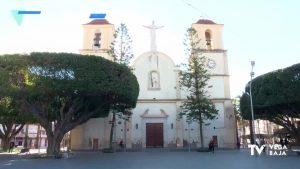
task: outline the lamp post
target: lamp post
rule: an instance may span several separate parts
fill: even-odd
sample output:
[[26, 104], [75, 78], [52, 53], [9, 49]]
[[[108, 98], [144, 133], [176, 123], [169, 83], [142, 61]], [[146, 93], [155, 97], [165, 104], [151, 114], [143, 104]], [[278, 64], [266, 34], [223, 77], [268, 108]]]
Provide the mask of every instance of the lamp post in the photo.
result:
[[190, 137], [190, 122], [188, 122], [188, 139], [189, 144], [188, 147], [189, 145], [188, 149], [190, 153], [191, 150]]
[[124, 119], [124, 131], [123, 129], [124, 133], [124, 152], [126, 152], [127, 136], [127, 126], [126, 119]]
[[254, 115], [253, 109], [252, 94], [252, 79], [254, 75], [253, 68], [255, 65], [255, 61], [251, 61], [251, 67], [250, 78], [251, 76], [250, 85], [250, 97], [251, 111], [252, 119], [253, 133], [254, 145], [256, 141], [255, 134], [255, 130]]
[[[239, 110], [240, 108], [238, 104], [240, 103], [240, 96], [238, 96], [234, 98], [233, 101], [233, 105], [235, 110], [234, 109], [235, 119], [236, 135], [237, 146], [238, 150], [240, 146], [237, 145], [240, 145], [239, 128], [238, 121], [238, 112], [235, 111], [240, 111]], [[241, 134], [240, 135], [241, 137]]]

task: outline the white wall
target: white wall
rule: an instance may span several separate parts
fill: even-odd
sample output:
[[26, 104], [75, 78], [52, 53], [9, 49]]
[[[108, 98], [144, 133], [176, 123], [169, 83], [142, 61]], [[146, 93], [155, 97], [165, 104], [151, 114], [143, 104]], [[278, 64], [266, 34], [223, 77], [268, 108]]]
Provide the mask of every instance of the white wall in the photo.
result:
[[[154, 99], [152, 98], [161, 99], [175, 99], [176, 97], [176, 75], [174, 62], [169, 57], [164, 54], [159, 52], [155, 53], [147, 52], [142, 55], [136, 59], [133, 65], [134, 69], [134, 73], [136, 76], [138, 80], [140, 87], [140, 91], [138, 99]], [[156, 90], [149, 90], [149, 73], [154, 70], [159, 72], [160, 76], [160, 89]], [[158, 55], [158, 60], [157, 58]]]

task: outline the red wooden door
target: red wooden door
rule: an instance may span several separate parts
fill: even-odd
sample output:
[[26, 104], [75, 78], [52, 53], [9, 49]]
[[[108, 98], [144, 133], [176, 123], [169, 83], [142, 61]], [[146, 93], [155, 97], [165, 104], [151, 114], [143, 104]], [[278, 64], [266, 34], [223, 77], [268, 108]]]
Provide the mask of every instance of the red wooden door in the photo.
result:
[[215, 148], [216, 147], [218, 147], [218, 141], [217, 136], [213, 136], [213, 140]]
[[147, 123], [146, 126], [146, 147], [163, 147], [163, 123]]

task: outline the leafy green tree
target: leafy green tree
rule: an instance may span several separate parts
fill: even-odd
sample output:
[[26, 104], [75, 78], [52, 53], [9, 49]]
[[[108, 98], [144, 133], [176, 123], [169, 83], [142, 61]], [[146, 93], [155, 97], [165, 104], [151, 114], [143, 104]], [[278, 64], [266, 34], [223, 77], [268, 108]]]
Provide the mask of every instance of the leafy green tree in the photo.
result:
[[[114, 62], [118, 63], [122, 65], [126, 65], [128, 67], [131, 60], [133, 58], [132, 47], [131, 45], [132, 41], [128, 33], [128, 30], [126, 25], [122, 23], [121, 24], [117, 29], [115, 34], [114, 37], [115, 38], [110, 47], [110, 49], [108, 52], [113, 58]], [[114, 107], [112, 110], [112, 124], [110, 134], [110, 148], [114, 147], [113, 146], [113, 137], [116, 120], [116, 115], [119, 115], [119, 117], [124, 117], [124, 119], [129, 119], [131, 114], [129, 109], [120, 112], [118, 105], [114, 105]]]
[[60, 150], [60, 144], [65, 134], [77, 126], [87, 121], [91, 118], [102, 117], [106, 117], [114, 105], [118, 105], [119, 110], [131, 109], [135, 107], [139, 90], [136, 78], [126, 66], [118, 65], [100, 57], [92, 56], [84, 56], [75, 54], [59, 53], [32, 53], [29, 55], [12, 55], [0, 56], [0, 75], [5, 75], [0, 77], [0, 94], [11, 95], [22, 100], [22, 109], [34, 115], [34, 116], [45, 130], [47, 135], [48, 141], [47, 153], [50, 155], [56, 155]]
[[15, 137], [23, 128], [25, 124], [26, 123], [34, 120], [29, 116], [29, 115], [20, 111], [16, 101], [9, 97], [4, 97], [0, 99], [0, 138], [2, 141], [2, 145], [1, 145], [4, 151], [8, 151], [10, 143]]
[[188, 94], [187, 99], [181, 107], [180, 117], [185, 116], [188, 122], [195, 121], [199, 123], [200, 127], [200, 131], [201, 147], [204, 148], [203, 137], [203, 126], [204, 120], [212, 120], [216, 118], [218, 114], [218, 110], [216, 110], [215, 106], [209, 98], [207, 90], [208, 88], [213, 87], [208, 85], [208, 80], [211, 78], [206, 68], [206, 58], [200, 51], [200, 40], [197, 35], [196, 31], [190, 27], [187, 32], [187, 37], [189, 41], [186, 45], [187, 47], [187, 51], [189, 55], [189, 59], [186, 70], [182, 71], [180, 74], [180, 83], [184, 90], [185, 89]]
[[132, 47], [132, 41], [129, 35], [127, 27], [124, 23], [121, 23], [119, 27], [118, 27], [114, 36], [114, 38], [115, 38], [110, 47], [109, 53], [113, 58], [115, 63], [123, 64], [128, 66], [130, 62], [134, 55], [133, 56]]
[[[299, 144], [300, 140], [300, 128], [295, 122], [300, 119], [300, 64], [296, 64], [286, 68], [275, 71], [265, 74], [253, 79], [252, 84], [252, 94], [254, 109], [255, 118], [268, 120], [274, 123], [282, 126], [287, 129], [290, 133], [295, 139]], [[250, 110], [249, 91], [249, 85], [247, 85], [244, 93], [241, 100], [241, 109], [243, 113], [244, 118], [248, 118], [251, 114]]]
[[[2, 140], [2, 146], [5, 151], [9, 148], [9, 144], [12, 140], [22, 129], [26, 123], [32, 123], [36, 122], [33, 116], [19, 109], [21, 105], [19, 99], [14, 96], [16, 96], [15, 92], [19, 86], [21, 77], [17, 75], [22, 69], [22, 64], [19, 63], [13, 64], [15, 57], [9, 57], [9, 55], [5, 55], [2, 57], [0, 57], [0, 80], [1, 78], [0, 87], [0, 125], [1, 123], [0, 132], [0, 137]], [[8, 64], [5, 67], [4, 64]]]

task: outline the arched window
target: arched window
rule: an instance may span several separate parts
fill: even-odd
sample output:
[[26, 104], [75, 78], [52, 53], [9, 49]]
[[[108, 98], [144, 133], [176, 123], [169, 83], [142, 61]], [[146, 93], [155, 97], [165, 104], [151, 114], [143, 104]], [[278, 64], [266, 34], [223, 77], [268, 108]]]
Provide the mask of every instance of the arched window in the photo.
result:
[[95, 31], [93, 42], [94, 40], [94, 45], [93, 46], [97, 48], [101, 48], [101, 32], [98, 30]]
[[206, 48], [210, 50], [211, 48], [212, 50], [212, 46], [211, 31], [210, 30], [206, 30], [205, 33], [206, 47]]

